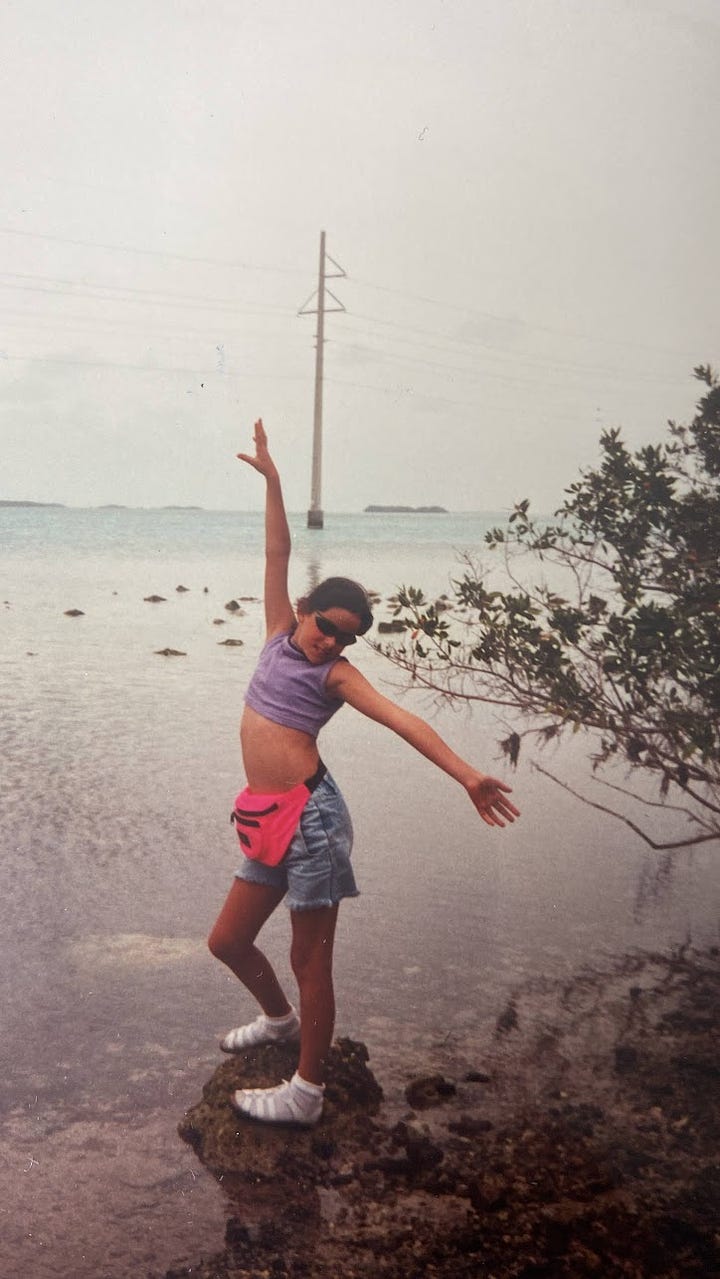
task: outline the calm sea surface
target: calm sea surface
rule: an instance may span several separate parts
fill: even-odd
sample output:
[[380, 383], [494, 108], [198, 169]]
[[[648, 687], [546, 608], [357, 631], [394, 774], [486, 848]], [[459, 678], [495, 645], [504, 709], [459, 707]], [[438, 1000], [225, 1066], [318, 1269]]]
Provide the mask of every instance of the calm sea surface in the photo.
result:
[[[205, 938], [226, 892], [238, 854], [228, 817], [232, 798], [242, 780], [237, 735], [242, 696], [262, 640], [262, 516], [220, 512], [0, 508], [0, 688], [2, 760], [0, 779], [0, 983], [2, 987], [0, 1213], [5, 1272], [38, 1278], [116, 1279], [190, 1262], [221, 1247], [225, 1209], [222, 1193], [176, 1136], [176, 1124], [218, 1062], [217, 1037], [253, 1012], [247, 998], [206, 951]], [[478, 1056], [513, 989], [532, 978], [560, 976], [631, 949], [717, 941], [717, 854], [701, 849], [671, 859], [649, 851], [624, 828], [577, 802], [525, 765], [511, 781], [524, 818], [504, 833], [487, 831], [458, 787], [390, 734], [347, 709], [323, 733], [323, 753], [351, 804], [356, 830], [355, 868], [363, 895], [341, 910], [337, 955], [338, 1031], [366, 1041], [374, 1068], [391, 1098], [409, 1074], [432, 1065], [436, 1047], [449, 1041]], [[462, 552], [478, 553], [493, 516], [327, 515], [324, 531], [306, 531], [303, 517], [293, 517], [293, 593], [334, 572], [354, 576], [386, 599], [400, 584], [423, 584], [431, 595], [446, 591]], [[415, 693], [405, 703], [429, 717], [461, 754], [494, 771], [502, 770], [495, 742], [504, 730], [481, 709], [473, 715], [435, 708]], [[362, 643], [351, 658], [391, 696], [402, 696], [394, 669]], [[283, 907], [267, 927], [266, 945], [287, 975], [287, 917]], [[550, 761], [574, 781], [581, 777], [577, 757]], [[224, 605], [242, 596], [242, 615], [231, 615]], [[183, 651], [184, 657], [159, 657], [165, 647]]]

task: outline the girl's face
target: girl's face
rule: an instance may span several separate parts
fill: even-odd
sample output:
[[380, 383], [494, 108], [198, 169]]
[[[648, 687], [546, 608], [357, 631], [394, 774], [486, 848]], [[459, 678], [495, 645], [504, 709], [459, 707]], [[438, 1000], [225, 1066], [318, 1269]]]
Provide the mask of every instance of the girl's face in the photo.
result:
[[321, 664], [339, 655], [347, 645], [354, 643], [361, 624], [361, 618], [356, 614], [342, 607], [331, 607], [307, 613], [298, 610], [298, 624], [293, 636], [293, 642], [313, 664]]

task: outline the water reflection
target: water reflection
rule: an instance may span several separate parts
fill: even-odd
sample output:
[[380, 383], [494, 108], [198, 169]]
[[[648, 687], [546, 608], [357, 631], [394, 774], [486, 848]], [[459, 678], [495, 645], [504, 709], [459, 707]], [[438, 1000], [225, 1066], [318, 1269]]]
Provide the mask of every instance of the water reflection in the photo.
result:
[[311, 592], [317, 587], [324, 577], [320, 560], [314, 556], [310, 556], [307, 561], [306, 567], [307, 579], [307, 594]]

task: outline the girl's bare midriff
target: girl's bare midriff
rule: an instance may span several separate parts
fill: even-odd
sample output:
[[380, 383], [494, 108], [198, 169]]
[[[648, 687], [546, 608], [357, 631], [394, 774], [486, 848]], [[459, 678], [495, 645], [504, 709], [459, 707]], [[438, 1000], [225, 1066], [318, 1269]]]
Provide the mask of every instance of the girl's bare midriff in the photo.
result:
[[249, 788], [258, 793], [275, 793], [288, 790], [312, 776], [319, 762], [319, 756], [316, 740], [311, 736], [299, 730], [279, 725], [265, 718], [249, 706], [245, 706], [240, 727], [240, 737], [245, 774]]

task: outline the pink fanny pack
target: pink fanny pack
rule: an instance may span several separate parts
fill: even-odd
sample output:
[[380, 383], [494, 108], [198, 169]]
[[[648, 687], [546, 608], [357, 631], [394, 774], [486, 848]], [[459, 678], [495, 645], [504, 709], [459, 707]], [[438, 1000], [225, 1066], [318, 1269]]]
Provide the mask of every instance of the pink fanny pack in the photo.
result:
[[247, 857], [271, 866], [277, 866], [284, 856], [298, 828], [303, 811], [312, 793], [321, 782], [327, 771], [322, 761], [313, 776], [285, 792], [273, 794], [264, 794], [253, 792], [246, 788], [237, 795], [231, 817], [243, 851]]

